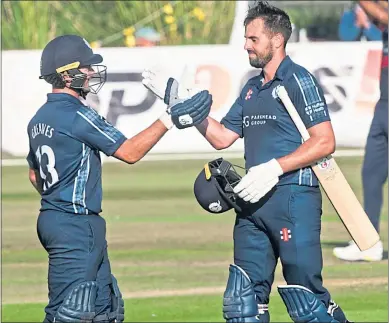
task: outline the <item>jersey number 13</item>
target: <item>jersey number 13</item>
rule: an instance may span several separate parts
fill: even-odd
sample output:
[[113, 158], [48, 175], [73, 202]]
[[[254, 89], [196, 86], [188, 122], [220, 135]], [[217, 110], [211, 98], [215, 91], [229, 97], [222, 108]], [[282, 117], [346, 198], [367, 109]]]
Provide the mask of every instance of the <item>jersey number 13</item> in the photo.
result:
[[[57, 170], [56, 172], [55, 165], [55, 155], [53, 151], [50, 146], [44, 145], [41, 146], [40, 145], [35, 153], [40, 166], [40, 175], [43, 181], [43, 189], [44, 191], [51, 187], [53, 185], [59, 180]], [[47, 163], [46, 167], [42, 167], [42, 163], [44, 154], [45, 155], [47, 156]]]

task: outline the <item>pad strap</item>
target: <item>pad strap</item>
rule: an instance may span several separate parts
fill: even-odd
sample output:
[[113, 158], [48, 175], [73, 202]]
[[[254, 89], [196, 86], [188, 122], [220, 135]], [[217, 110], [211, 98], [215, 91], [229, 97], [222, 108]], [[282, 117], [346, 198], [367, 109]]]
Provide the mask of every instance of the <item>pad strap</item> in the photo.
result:
[[120, 323], [124, 321], [124, 312], [125, 314], [124, 305], [124, 301], [122, 297], [122, 293], [121, 293], [116, 279], [112, 274], [112, 286], [113, 292], [112, 307], [114, 311], [116, 314], [116, 323]]
[[102, 314], [95, 317], [94, 316], [93, 322], [111, 322], [120, 323], [124, 321], [124, 300], [123, 300], [121, 292], [120, 292], [116, 278], [112, 275], [111, 276], [112, 281], [111, 286], [112, 291], [111, 302], [111, 312]]
[[278, 291], [286, 306], [288, 312], [293, 322], [304, 323], [340, 323], [336, 320], [329, 314], [328, 315], [327, 309], [323, 302], [318, 299], [314, 293], [307, 288], [297, 285], [285, 285], [281, 286], [278, 286]]

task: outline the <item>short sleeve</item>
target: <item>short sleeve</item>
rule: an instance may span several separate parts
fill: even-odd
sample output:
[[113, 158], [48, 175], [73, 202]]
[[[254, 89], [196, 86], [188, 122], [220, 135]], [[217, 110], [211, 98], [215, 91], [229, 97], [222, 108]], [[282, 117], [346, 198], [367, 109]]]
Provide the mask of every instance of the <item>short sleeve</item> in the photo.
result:
[[301, 71], [293, 74], [288, 83], [287, 87], [289, 95], [307, 129], [313, 126], [326, 121], [330, 121], [330, 118], [323, 91], [315, 78], [307, 71]]
[[244, 97], [248, 96], [248, 91], [251, 91], [249, 83], [247, 83], [243, 88], [240, 95], [236, 100], [226, 115], [221, 121], [221, 125], [222, 124], [228, 129], [238, 134], [242, 139], [243, 135], [243, 113]]
[[238, 134], [241, 138], [243, 137], [242, 120], [243, 108], [241, 104], [240, 106], [239, 99], [237, 99], [228, 112], [225, 117], [221, 120], [221, 124], [222, 124], [228, 129]]
[[105, 118], [100, 115], [94, 110], [90, 108], [84, 108], [77, 111], [72, 130], [72, 135], [77, 139], [83, 142], [89, 146], [102, 152], [108, 156], [113, 155], [116, 151], [127, 138], [115, 127], [105, 120]]

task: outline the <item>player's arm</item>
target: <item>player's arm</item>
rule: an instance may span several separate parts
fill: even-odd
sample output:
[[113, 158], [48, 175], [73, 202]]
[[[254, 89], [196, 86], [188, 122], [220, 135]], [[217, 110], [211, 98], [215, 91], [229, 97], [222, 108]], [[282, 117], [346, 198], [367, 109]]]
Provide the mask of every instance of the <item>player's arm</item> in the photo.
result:
[[135, 136], [125, 141], [118, 149], [115, 153], [114, 157], [131, 164], [135, 163], [145, 156], [150, 149], [160, 140], [165, 133], [175, 125], [177, 128], [182, 129], [201, 123], [208, 115], [212, 104], [212, 98], [208, 91], [202, 91], [181, 102], [177, 95], [178, 83], [172, 79], [167, 90], [170, 94], [166, 96], [165, 100], [169, 110], [163, 114], [159, 120], [155, 121], [152, 125]]
[[29, 172], [28, 176], [31, 183], [38, 192], [40, 194], [42, 193], [42, 189], [43, 185], [42, 184], [42, 180], [39, 173], [39, 166], [36, 161], [35, 156], [31, 147], [30, 145], [30, 148], [29, 153], [26, 159], [28, 163], [29, 167]]
[[120, 131], [93, 110], [88, 108], [84, 108], [77, 112], [72, 130], [72, 134], [80, 141], [95, 149], [104, 153], [105, 155], [114, 157], [129, 164], [133, 164], [140, 160], [163, 136], [168, 130], [166, 126], [159, 120], [156, 121], [147, 128], [135, 136], [129, 139]]
[[289, 95], [305, 125], [310, 135], [310, 139], [306, 141], [290, 154], [277, 159], [284, 173], [308, 166], [312, 164], [316, 161], [333, 153], [336, 145], [335, 137], [323, 91], [315, 79], [307, 72], [302, 72], [294, 75], [289, 81], [289, 85], [287, 88]]
[[202, 123], [196, 126], [198, 130], [205, 138], [215, 149], [220, 150], [230, 147], [240, 136], [239, 134], [234, 131], [229, 129], [223, 124], [219, 122], [211, 117], [207, 117]]
[[334, 132], [330, 121], [324, 121], [307, 129], [310, 135], [310, 138], [300, 146], [292, 153], [278, 159], [277, 160], [281, 167], [284, 173], [312, 165], [314, 162], [333, 153], [336, 145]]
[[[225, 117], [219, 122], [211, 117], [207, 117], [200, 125], [196, 126], [198, 130], [215, 149], [219, 150], [224, 149], [229, 147], [239, 138], [243, 138], [243, 99], [241, 94], [236, 100], [230, 109]], [[247, 86], [242, 90], [242, 93], [246, 93], [245, 88], [246, 90]]]
[[154, 121], [154, 123], [144, 130], [130, 139], [126, 139], [119, 147], [113, 155], [114, 157], [123, 161], [130, 164], [134, 164], [145, 156], [156, 144], [164, 135], [169, 129], [165, 126], [161, 120]]
[[31, 183], [40, 195], [41, 193], [42, 195], [42, 185], [40, 185], [41, 179], [39, 173], [36, 169], [29, 168], [29, 179]]
[[387, 25], [388, 23], [388, 2], [386, 1], [370, 1], [362, 0], [364, 1], [359, 1], [359, 4], [364, 11], [365, 11], [368, 16], [372, 17], [377, 20], [380, 24]]

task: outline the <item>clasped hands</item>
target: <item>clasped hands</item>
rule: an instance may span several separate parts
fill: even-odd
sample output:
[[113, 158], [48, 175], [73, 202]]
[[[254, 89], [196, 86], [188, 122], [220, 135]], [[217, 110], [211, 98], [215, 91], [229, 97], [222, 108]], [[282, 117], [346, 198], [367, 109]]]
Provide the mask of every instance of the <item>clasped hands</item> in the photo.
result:
[[206, 90], [201, 90], [194, 87], [195, 81], [195, 75], [194, 70], [185, 69], [179, 81], [171, 77], [167, 76], [167, 72], [160, 67], [154, 67], [146, 70], [142, 73], [143, 80], [142, 81], [143, 85], [155, 94], [158, 98], [162, 99], [167, 106], [166, 110], [159, 119], [163, 122], [167, 129], [171, 129], [174, 125], [179, 129], [187, 128], [201, 123], [209, 114], [212, 104], [212, 95]]

